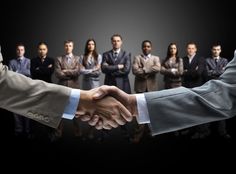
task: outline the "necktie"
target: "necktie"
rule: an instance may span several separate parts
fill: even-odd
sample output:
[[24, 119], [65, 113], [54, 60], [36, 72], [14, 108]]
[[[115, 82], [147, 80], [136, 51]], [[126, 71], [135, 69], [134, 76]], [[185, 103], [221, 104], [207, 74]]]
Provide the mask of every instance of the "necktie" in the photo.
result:
[[71, 57], [67, 56], [67, 63], [70, 64], [71, 64]]
[[118, 55], [117, 51], [116, 53], [115, 51], [113, 56], [115, 61], [117, 60]]
[[215, 65], [217, 66], [218, 61], [219, 60], [215, 59]]
[[18, 59], [17, 64], [18, 68], [17, 66], [18, 70], [19, 71], [20, 71], [22, 67], [22, 60], [20, 59]]

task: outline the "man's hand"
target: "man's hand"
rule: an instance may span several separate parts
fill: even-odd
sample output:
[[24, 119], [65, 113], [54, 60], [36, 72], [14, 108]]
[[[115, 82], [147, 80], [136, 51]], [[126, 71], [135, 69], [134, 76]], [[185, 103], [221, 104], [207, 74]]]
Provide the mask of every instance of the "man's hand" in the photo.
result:
[[[107, 99], [107, 96], [112, 96], [113, 98], [112, 97], [113, 101], [115, 97], [116, 101], [117, 100], [125, 106], [129, 111], [132, 115], [133, 117], [138, 115], [136, 99], [135, 95], [130, 95], [126, 93], [114, 86], [105, 86], [105, 85], [98, 88], [94, 89], [92, 97], [93, 102], [97, 102], [101, 101], [110, 99], [110, 97]], [[107, 123], [106, 117], [105, 120], [103, 115], [102, 117], [102, 113], [98, 114], [94, 114], [90, 113], [90, 116], [87, 115], [85, 114], [79, 118], [84, 121], [90, 121], [88, 122], [91, 126], [95, 126], [96, 128], [97, 129], [108, 128], [106, 127]], [[113, 103], [107, 103], [112, 101], [106, 101], [106, 105], [110, 110], [114, 109], [110, 105]], [[127, 120], [128, 116], [127, 118], [126, 116], [126, 121], [130, 121], [132, 120]], [[121, 114], [122, 116], [125, 114]], [[92, 114], [93, 116], [92, 118], [91, 116]]]
[[81, 90], [80, 98], [80, 102], [78, 107], [77, 110], [76, 117], [78, 117], [83, 121], [88, 121], [89, 124], [96, 127], [98, 129], [109, 129], [118, 127], [119, 125], [123, 125], [127, 122], [129, 122], [133, 119], [131, 114], [123, 104], [112, 97], [111, 98], [112, 95], [108, 96], [108, 89], [107, 91], [108, 86], [104, 86], [104, 87], [97, 88], [87, 91], [85, 91]]

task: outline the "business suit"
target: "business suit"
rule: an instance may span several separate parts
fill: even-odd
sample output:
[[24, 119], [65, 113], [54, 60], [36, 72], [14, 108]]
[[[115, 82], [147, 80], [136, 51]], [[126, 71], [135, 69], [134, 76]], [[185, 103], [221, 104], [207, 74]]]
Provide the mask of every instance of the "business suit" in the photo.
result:
[[[168, 60], [163, 62], [162, 65], [161, 70], [161, 74], [163, 74], [164, 75], [165, 89], [168, 89], [182, 86], [182, 82], [183, 68], [183, 59], [181, 58], [180, 57], [178, 62], [174, 61], [171, 61], [169, 58]], [[176, 69], [177, 70], [176, 72], [172, 72], [172, 69]]]
[[199, 55], [195, 55], [192, 60], [190, 64], [189, 59], [187, 56], [183, 58], [184, 71], [183, 76], [183, 84], [181, 84], [185, 87], [190, 88], [196, 87], [202, 85], [204, 81], [205, 63], [205, 59], [202, 57], [197, 56]]
[[[58, 57], [55, 61], [55, 74], [58, 79], [58, 84], [69, 87], [74, 88], [79, 88], [79, 77], [80, 73], [79, 58], [78, 56], [72, 55], [70, 62], [68, 62], [67, 58], [64, 54], [64, 56]], [[67, 70], [67, 72], [65, 73], [61, 70]]]
[[133, 62], [132, 69], [133, 73], [135, 76], [135, 80], [134, 89], [136, 93], [144, 92], [153, 91], [157, 90], [158, 88], [157, 82], [156, 75], [160, 70], [161, 69], [160, 60], [158, 56], [150, 55], [150, 57], [146, 58], [145, 57], [145, 56], [141, 54], [142, 55], [135, 56]]
[[8, 68], [2, 64], [3, 58], [0, 50], [0, 94], [1, 92], [0, 99], [0, 107], [10, 111], [27, 117], [46, 125], [56, 128], [59, 124], [61, 120], [65, 107], [69, 99], [71, 91], [69, 88], [46, 83], [42, 81], [33, 80], [25, 76], [8, 70]]
[[[151, 123], [150, 125], [153, 135], [174, 131], [186, 128], [193, 126], [210, 122], [230, 118], [236, 115], [236, 51], [233, 59], [227, 66], [225, 71], [219, 78], [219, 80], [213, 80], [209, 81], [200, 87], [190, 89], [182, 87], [156, 92], [145, 93], [146, 100]], [[224, 100], [222, 103], [222, 99]]]
[[[54, 71], [54, 59], [49, 57], [45, 57], [43, 63], [41, 59], [42, 58], [37, 57], [32, 59], [31, 60], [31, 66], [30, 71], [31, 69], [31, 75], [33, 79], [37, 79], [42, 80], [49, 83], [52, 83], [52, 79], [51, 78]], [[52, 65], [51, 66], [51, 67], [48, 66]]]
[[[30, 77], [30, 59], [23, 57], [19, 58], [13, 59], [9, 62], [9, 68], [10, 70], [26, 76], [29, 77]], [[13, 113], [14, 117], [15, 125], [15, 134], [16, 136], [21, 135], [25, 133], [26, 133], [28, 137], [31, 131], [30, 124], [30, 119], [27, 118], [15, 113]]]
[[[118, 55], [117, 59], [114, 59], [113, 50], [103, 53], [102, 64], [101, 68], [103, 73], [105, 73], [105, 77], [104, 84], [107, 85], [112, 85], [116, 86], [127, 93], [131, 93], [130, 84], [128, 76], [131, 68], [131, 54], [121, 49]], [[120, 70], [118, 68], [118, 64], [123, 64], [124, 66], [124, 68]]]
[[210, 57], [206, 59], [206, 66], [207, 76], [207, 80], [216, 79], [218, 79], [221, 74], [223, 74], [223, 73], [225, 70], [226, 65], [228, 64], [228, 60], [225, 58], [219, 57], [219, 61], [218, 59], [216, 64], [215, 59]]

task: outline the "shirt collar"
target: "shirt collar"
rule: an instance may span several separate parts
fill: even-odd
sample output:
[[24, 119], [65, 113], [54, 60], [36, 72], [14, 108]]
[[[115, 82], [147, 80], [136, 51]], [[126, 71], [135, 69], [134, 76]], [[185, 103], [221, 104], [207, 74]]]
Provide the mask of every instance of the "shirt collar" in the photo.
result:
[[121, 50], [120, 48], [116, 50], [113, 49], [113, 53], [117, 52], [119, 54]]

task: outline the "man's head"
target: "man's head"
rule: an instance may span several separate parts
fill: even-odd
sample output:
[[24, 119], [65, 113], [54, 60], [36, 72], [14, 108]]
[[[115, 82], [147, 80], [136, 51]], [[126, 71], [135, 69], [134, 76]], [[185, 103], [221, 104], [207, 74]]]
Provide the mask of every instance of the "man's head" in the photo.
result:
[[148, 40], [144, 40], [142, 43], [142, 50], [144, 55], [147, 55], [151, 53], [152, 49], [152, 42]]
[[47, 56], [48, 50], [47, 44], [44, 42], [40, 42], [38, 45], [38, 54], [40, 58], [45, 58]]
[[196, 54], [197, 50], [197, 48], [196, 43], [192, 42], [189, 42], [187, 45], [186, 49], [187, 53], [188, 56], [192, 56]]
[[120, 49], [122, 45], [122, 36], [118, 34], [114, 34], [111, 38], [111, 40], [112, 46], [114, 50]]
[[221, 52], [221, 45], [219, 44], [213, 44], [211, 49], [212, 55], [212, 57], [219, 57]]
[[65, 54], [71, 54], [73, 51], [74, 46], [74, 42], [71, 40], [67, 40], [63, 42], [65, 43], [64, 44]]
[[16, 45], [16, 53], [17, 57], [23, 57], [25, 53], [25, 48], [24, 44], [20, 43]]

